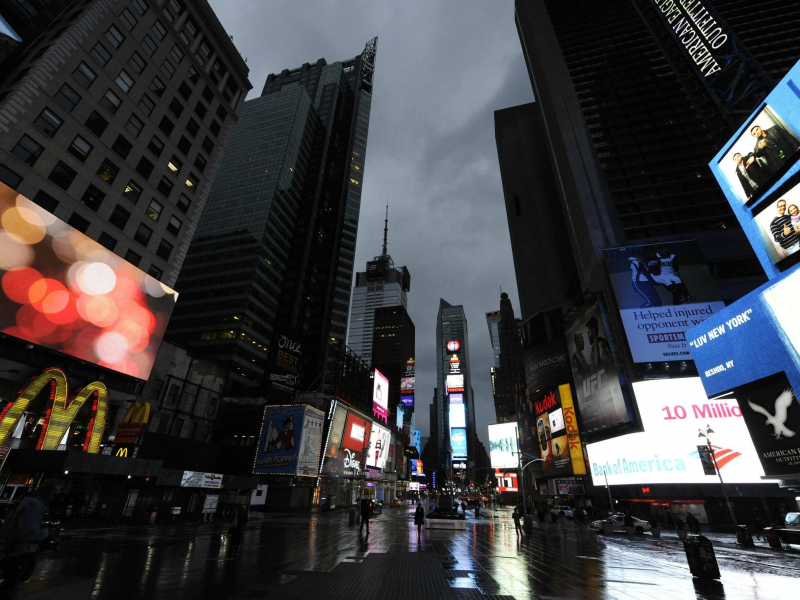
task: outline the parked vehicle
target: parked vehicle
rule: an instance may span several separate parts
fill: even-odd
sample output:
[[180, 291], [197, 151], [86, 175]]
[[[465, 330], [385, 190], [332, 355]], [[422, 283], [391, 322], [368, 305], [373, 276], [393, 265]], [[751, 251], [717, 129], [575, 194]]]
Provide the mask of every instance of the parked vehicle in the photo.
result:
[[[625, 530], [624, 520], [625, 516], [621, 514], [615, 514], [607, 519], [593, 521], [590, 526], [591, 529], [602, 530], [602, 523], [611, 523], [614, 531], [618, 530], [623, 531]], [[647, 531], [650, 531], [651, 527], [650, 523], [648, 521], [632, 517], [634, 525], [634, 533], [640, 535]]]
[[790, 529], [800, 529], [800, 512], [792, 512], [786, 514], [785, 519], [785, 528]]
[[560, 516], [560, 512], [563, 511], [566, 517], [573, 520], [574, 516], [573, 510], [570, 506], [564, 505], [556, 505], [551, 508], [551, 514], [555, 514]]

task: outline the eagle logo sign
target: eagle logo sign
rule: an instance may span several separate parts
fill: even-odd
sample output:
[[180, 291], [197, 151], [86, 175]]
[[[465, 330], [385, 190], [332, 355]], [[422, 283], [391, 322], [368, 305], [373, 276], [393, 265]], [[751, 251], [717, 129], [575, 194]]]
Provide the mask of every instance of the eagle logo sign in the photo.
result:
[[760, 405], [755, 404], [748, 399], [748, 404], [752, 410], [766, 417], [766, 425], [772, 425], [774, 429], [773, 436], [778, 440], [784, 438], [795, 437], [795, 432], [786, 427], [787, 413], [789, 406], [796, 400], [793, 391], [788, 388], [779, 395], [774, 404], [774, 415]]

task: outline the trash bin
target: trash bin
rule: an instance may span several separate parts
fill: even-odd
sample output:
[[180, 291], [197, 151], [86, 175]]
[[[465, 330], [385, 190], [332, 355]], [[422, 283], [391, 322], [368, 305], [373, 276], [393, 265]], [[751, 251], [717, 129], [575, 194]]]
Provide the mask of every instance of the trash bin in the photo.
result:
[[770, 547], [773, 548], [782, 549], [782, 545], [778, 536], [773, 527], [767, 527], [763, 530], [766, 538]]
[[349, 515], [348, 522], [349, 526], [352, 526], [356, 524], [356, 519], [357, 511], [354, 507], [349, 510]]
[[749, 546], [754, 546], [754, 542], [750, 531], [748, 526], [744, 525], [738, 525], [736, 529], [736, 542], [738, 545]]
[[693, 576], [705, 579], [720, 579], [720, 574], [713, 546], [710, 540], [704, 536], [689, 535], [684, 539], [683, 543], [688, 565]]

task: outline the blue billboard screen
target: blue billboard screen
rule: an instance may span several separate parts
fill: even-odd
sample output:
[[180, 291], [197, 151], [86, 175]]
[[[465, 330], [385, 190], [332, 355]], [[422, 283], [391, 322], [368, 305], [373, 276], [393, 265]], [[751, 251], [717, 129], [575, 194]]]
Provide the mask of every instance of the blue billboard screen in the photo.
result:
[[451, 431], [451, 445], [454, 458], [467, 458], [467, 443], [466, 428], [453, 428]]

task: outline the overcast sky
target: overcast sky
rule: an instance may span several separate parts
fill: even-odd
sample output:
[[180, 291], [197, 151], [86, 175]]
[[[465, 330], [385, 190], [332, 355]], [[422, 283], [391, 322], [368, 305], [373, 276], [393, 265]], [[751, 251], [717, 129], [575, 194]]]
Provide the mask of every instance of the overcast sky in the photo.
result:
[[495, 418], [488, 372], [494, 361], [484, 313], [499, 309], [500, 288], [508, 293], [519, 317], [519, 306], [494, 136], [493, 111], [534, 101], [516, 30], [512, 0], [403, 0], [210, 0], [212, 6], [250, 68], [251, 98], [259, 95], [268, 74], [324, 58], [329, 63], [359, 55], [368, 39], [379, 36], [356, 258], [356, 270], [365, 270], [365, 262], [381, 252], [385, 201], [389, 200], [389, 252], [397, 265], [406, 265], [412, 274], [408, 308], [416, 327], [417, 388], [415, 421], [423, 436], [428, 435], [430, 406], [435, 385], [435, 328], [439, 299], [464, 305], [469, 323], [469, 344], [478, 433], [488, 450], [487, 427]]

